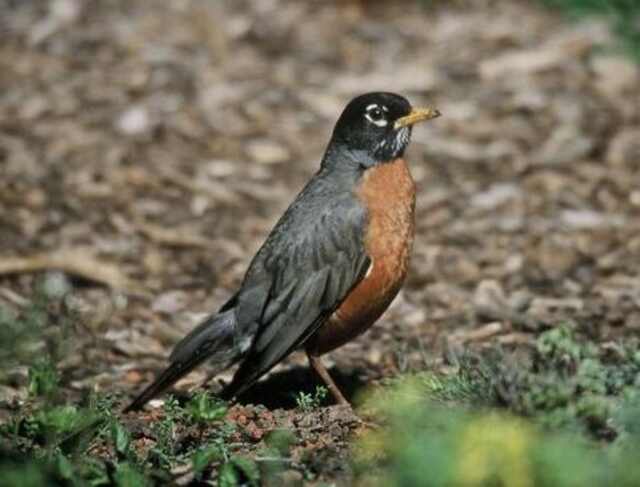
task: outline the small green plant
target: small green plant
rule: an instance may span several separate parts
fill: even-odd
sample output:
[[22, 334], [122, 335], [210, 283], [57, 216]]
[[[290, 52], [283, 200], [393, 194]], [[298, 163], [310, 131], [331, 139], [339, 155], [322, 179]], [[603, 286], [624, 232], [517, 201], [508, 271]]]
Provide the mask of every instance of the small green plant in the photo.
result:
[[38, 357], [42, 357], [43, 341], [43, 333], [48, 321], [45, 301], [38, 299], [18, 313], [10, 310], [0, 305], [0, 380], [8, 369], [24, 363], [33, 363]]
[[53, 363], [47, 358], [36, 361], [29, 369], [29, 376], [28, 389], [29, 395], [33, 397], [42, 396], [49, 398], [53, 396], [58, 389], [59, 383], [59, 375]]
[[117, 487], [143, 487], [149, 485], [149, 481], [147, 479], [134, 465], [124, 462], [117, 465], [114, 475], [114, 482]]
[[218, 485], [221, 487], [238, 487], [242, 485], [247, 485], [255, 487], [259, 485], [260, 479], [260, 472], [256, 463], [252, 460], [246, 457], [240, 456], [232, 456], [229, 461], [222, 465], [219, 474]]
[[292, 430], [286, 429], [276, 429], [269, 432], [265, 439], [266, 447], [272, 452], [279, 456], [286, 457], [289, 455], [291, 447], [296, 441], [296, 437]]
[[120, 459], [132, 460], [136, 461], [135, 454], [131, 446], [131, 437], [129, 432], [120, 422], [115, 419], [112, 419], [109, 426], [110, 438], [115, 448], [116, 455]]
[[176, 443], [176, 432], [179, 422], [184, 415], [184, 411], [180, 406], [177, 400], [172, 396], [168, 396], [164, 404], [163, 409], [164, 417], [159, 421], [154, 424], [153, 429], [156, 439], [156, 444], [151, 451], [149, 456], [152, 463], [157, 464], [163, 467], [170, 467], [175, 463]]
[[328, 393], [328, 391], [325, 387], [321, 386], [317, 386], [313, 394], [300, 391], [295, 397], [297, 408], [304, 412], [309, 412], [320, 407], [322, 404]]
[[86, 434], [92, 435], [100, 423], [100, 419], [93, 411], [70, 405], [64, 405], [44, 408], [32, 415], [22, 419], [16, 426], [16, 430], [27, 439], [42, 447], [48, 452], [61, 451], [65, 453], [74, 453], [82, 449], [85, 443]]
[[265, 438], [265, 447], [258, 452], [257, 459], [260, 464], [262, 475], [266, 485], [270, 485], [274, 484], [277, 475], [292, 464], [291, 455], [291, 448], [297, 442], [295, 433], [288, 429], [275, 429], [268, 433]]
[[214, 462], [219, 462], [225, 459], [225, 454], [218, 445], [206, 445], [206, 446], [199, 448], [192, 456], [191, 460], [194, 473], [199, 477], [207, 467]]
[[223, 419], [227, 411], [227, 407], [224, 402], [211, 396], [207, 391], [198, 391], [189, 402], [185, 408], [188, 417], [193, 421], [200, 423], [205, 423]]

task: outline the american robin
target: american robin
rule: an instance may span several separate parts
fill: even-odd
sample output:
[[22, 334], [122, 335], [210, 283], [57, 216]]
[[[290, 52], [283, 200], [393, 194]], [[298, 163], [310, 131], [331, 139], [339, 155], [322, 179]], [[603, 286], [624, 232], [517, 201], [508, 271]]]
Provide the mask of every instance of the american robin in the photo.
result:
[[240, 287], [231, 299], [178, 343], [169, 358], [170, 364], [124, 411], [137, 409], [208, 359], [213, 364], [217, 373], [240, 361], [239, 367], [232, 380], [222, 391], [222, 397], [233, 398], [245, 390], [294, 350], [304, 347], [310, 363], [340, 404], [348, 403], [322, 364], [320, 356], [344, 344], [368, 329], [386, 309], [398, 292], [406, 276], [414, 233], [415, 185], [403, 155], [409, 143], [413, 124], [440, 116], [439, 111], [429, 108], [413, 108], [405, 98], [394, 93], [376, 92], [355, 97], [346, 107], [337, 122], [319, 169], [279, 220], [252, 261]]

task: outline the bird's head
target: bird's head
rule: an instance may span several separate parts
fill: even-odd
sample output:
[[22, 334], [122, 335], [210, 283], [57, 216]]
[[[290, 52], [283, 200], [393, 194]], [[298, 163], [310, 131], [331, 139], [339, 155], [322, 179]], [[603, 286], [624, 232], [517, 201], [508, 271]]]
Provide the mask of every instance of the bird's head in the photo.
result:
[[335, 126], [331, 141], [332, 146], [354, 152], [365, 153], [372, 164], [387, 162], [402, 156], [410, 141], [412, 126], [416, 123], [438, 117], [441, 113], [431, 108], [413, 108], [407, 99], [397, 94], [384, 92], [374, 92], [361, 95], [350, 101], [342, 113]]

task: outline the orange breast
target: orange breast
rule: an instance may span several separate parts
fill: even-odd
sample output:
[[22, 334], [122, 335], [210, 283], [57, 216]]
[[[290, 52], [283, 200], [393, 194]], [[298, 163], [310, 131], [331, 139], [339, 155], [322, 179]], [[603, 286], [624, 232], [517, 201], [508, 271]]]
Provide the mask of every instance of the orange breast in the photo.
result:
[[406, 276], [414, 234], [415, 185], [405, 159], [396, 160], [366, 170], [356, 191], [358, 197], [368, 209], [368, 218], [365, 239], [365, 249], [372, 262], [365, 277], [351, 292], [330, 319], [307, 341], [307, 349], [316, 354], [326, 353], [342, 345], [368, 329], [388, 307], [398, 292]]

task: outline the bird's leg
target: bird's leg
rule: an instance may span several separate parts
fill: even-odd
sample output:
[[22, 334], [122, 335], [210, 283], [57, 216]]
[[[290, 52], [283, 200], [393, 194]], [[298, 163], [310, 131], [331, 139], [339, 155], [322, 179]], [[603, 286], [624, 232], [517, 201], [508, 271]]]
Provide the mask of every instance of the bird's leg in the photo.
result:
[[331, 392], [338, 404], [343, 405], [350, 405], [350, 404], [341, 392], [333, 380], [322, 362], [320, 357], [312, 354], [312, 352], [307, 351], [307, 356], [310, 364]]

